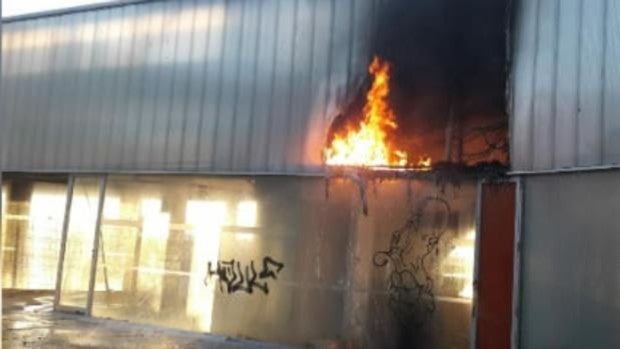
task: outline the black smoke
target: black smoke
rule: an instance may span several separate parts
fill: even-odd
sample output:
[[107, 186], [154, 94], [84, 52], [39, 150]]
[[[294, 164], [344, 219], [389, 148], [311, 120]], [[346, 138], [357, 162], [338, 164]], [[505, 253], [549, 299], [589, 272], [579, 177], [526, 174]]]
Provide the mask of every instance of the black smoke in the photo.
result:
[[[469, 134], [479, 128], [492, 127], [502, 124], [507, 125], [505, 92], [507, 75], [507, 33], [510, 5], [509, 0], [398, 0], [385, 2], [381, 8], [374, 43], [374, 52], [393, 63], [393, 103], [400, 118], [401, 134], [414, 139], [415, 146], [425, 148], [437, 158], [438, 148], [442, 148], [445, 143], [445, 130], [452, 111], [461, 136], [470, 140], [476, 137]], [[468, 153], [477, 152], [481, 149], [463, 149], [463, 156], [466, 161]], [[477, 143], [466, 142], [465, 147]]]

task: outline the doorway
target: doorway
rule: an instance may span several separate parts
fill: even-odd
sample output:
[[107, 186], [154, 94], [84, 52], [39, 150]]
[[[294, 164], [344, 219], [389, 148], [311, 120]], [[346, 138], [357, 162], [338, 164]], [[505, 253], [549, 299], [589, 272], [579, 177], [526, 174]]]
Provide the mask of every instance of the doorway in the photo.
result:
[[58, 275], [56, 281], [56, 295], [54, 303], [55, 310], [89, 315], [91, 314], [94, 283], [98, 250], [100, 218], [105, 194], [106, 176], [70, 176], [68, 186], [66, 204], [58, 266]]
[[513, 297], [515, 246], [515, 223], [517, 203], [517, 182], [508, 181], [506, 182], [487, 182], [482, 184], [480, 200], [480, 217], [478, 274], [477, 297], [476, 349], [494, 348], [510, 348], [511, 344], [513, 328]]

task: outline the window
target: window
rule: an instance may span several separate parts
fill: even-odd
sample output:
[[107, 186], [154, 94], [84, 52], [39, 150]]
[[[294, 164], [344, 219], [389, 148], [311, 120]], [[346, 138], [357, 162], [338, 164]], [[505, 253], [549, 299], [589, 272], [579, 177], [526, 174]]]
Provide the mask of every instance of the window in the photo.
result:
[[7, 288], [29, 290], [53, 290], [56, 285], [56, 276], [63, 218], [66, 198], [66, 185], [62, 183], [54, 183], [32, 180], [13, 182], [6, 181], [2, 188], [2, 250], [3, 254], [2, 287]]
[[[346, 181], [332, 180], [326, 199], [324, 180], [319, 178], [265, 177], [228, 177], [109, 175], [107, 183], [101, 228], [93, 308], [95, 316], [275, 342], [304, 343], [320, 338], [341, 338], [350, 334], [341, 329], [355, 326], [362, 332], [351, 334], [351, 339], [369, 340], [369, 348], [385, 342], [383, 335], [390, 335], [392, 321], [409, 321], [408, 328], [440, 347], [467, 347], [469, 342], [475, 233], [474, 226], [476, 183], [472, 182], [440, 189], [431, 182], [394, 180], [380, 182], [368, 197], [369, 216], [361, 214], [357, 188]], [[363, 325], [371, 319], [382, 325], [375, 328]], [[406, 196], [408, 184], [415, 195]]]

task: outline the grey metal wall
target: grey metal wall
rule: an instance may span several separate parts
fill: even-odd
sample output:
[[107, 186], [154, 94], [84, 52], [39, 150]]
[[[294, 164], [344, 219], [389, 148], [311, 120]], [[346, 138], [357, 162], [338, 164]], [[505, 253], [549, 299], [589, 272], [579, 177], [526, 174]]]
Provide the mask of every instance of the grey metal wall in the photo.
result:
[[313, 173], [322, 171], [321, 151], [329, 121], [351, 86], [363, 76], [370, 56], [369, 45], [378, 0], [180, 0], [158, 1], [9, 22], [5, 24], [2, 51], [2, 116], [0, 120], [0, 162], [2, 170], [119, 170], [196, 171], [218, 173]]
[[518, 0], [514, 50], [512, 109], [512, 165], [515, 170], [538, 170], [620, 164], [620, 2], [612, 0]]
[[524, 179], [524, 201], [522, 243], [522, 264], [520, 318], [520, 348], [619, 348], [620, 308], [620, 228], [618, 224], [618, 213], [620, 209], [620, 171], [615, 171], [528, 177]]

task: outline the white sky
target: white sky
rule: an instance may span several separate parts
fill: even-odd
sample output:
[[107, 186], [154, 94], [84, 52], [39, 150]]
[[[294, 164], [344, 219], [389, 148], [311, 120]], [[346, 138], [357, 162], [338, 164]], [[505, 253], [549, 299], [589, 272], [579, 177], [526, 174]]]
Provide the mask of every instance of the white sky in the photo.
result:
[[2, 17], [8, 17], [33, 13], [59, 9], [108, 2], [115, 2], [110, 0], [2, 0]]

